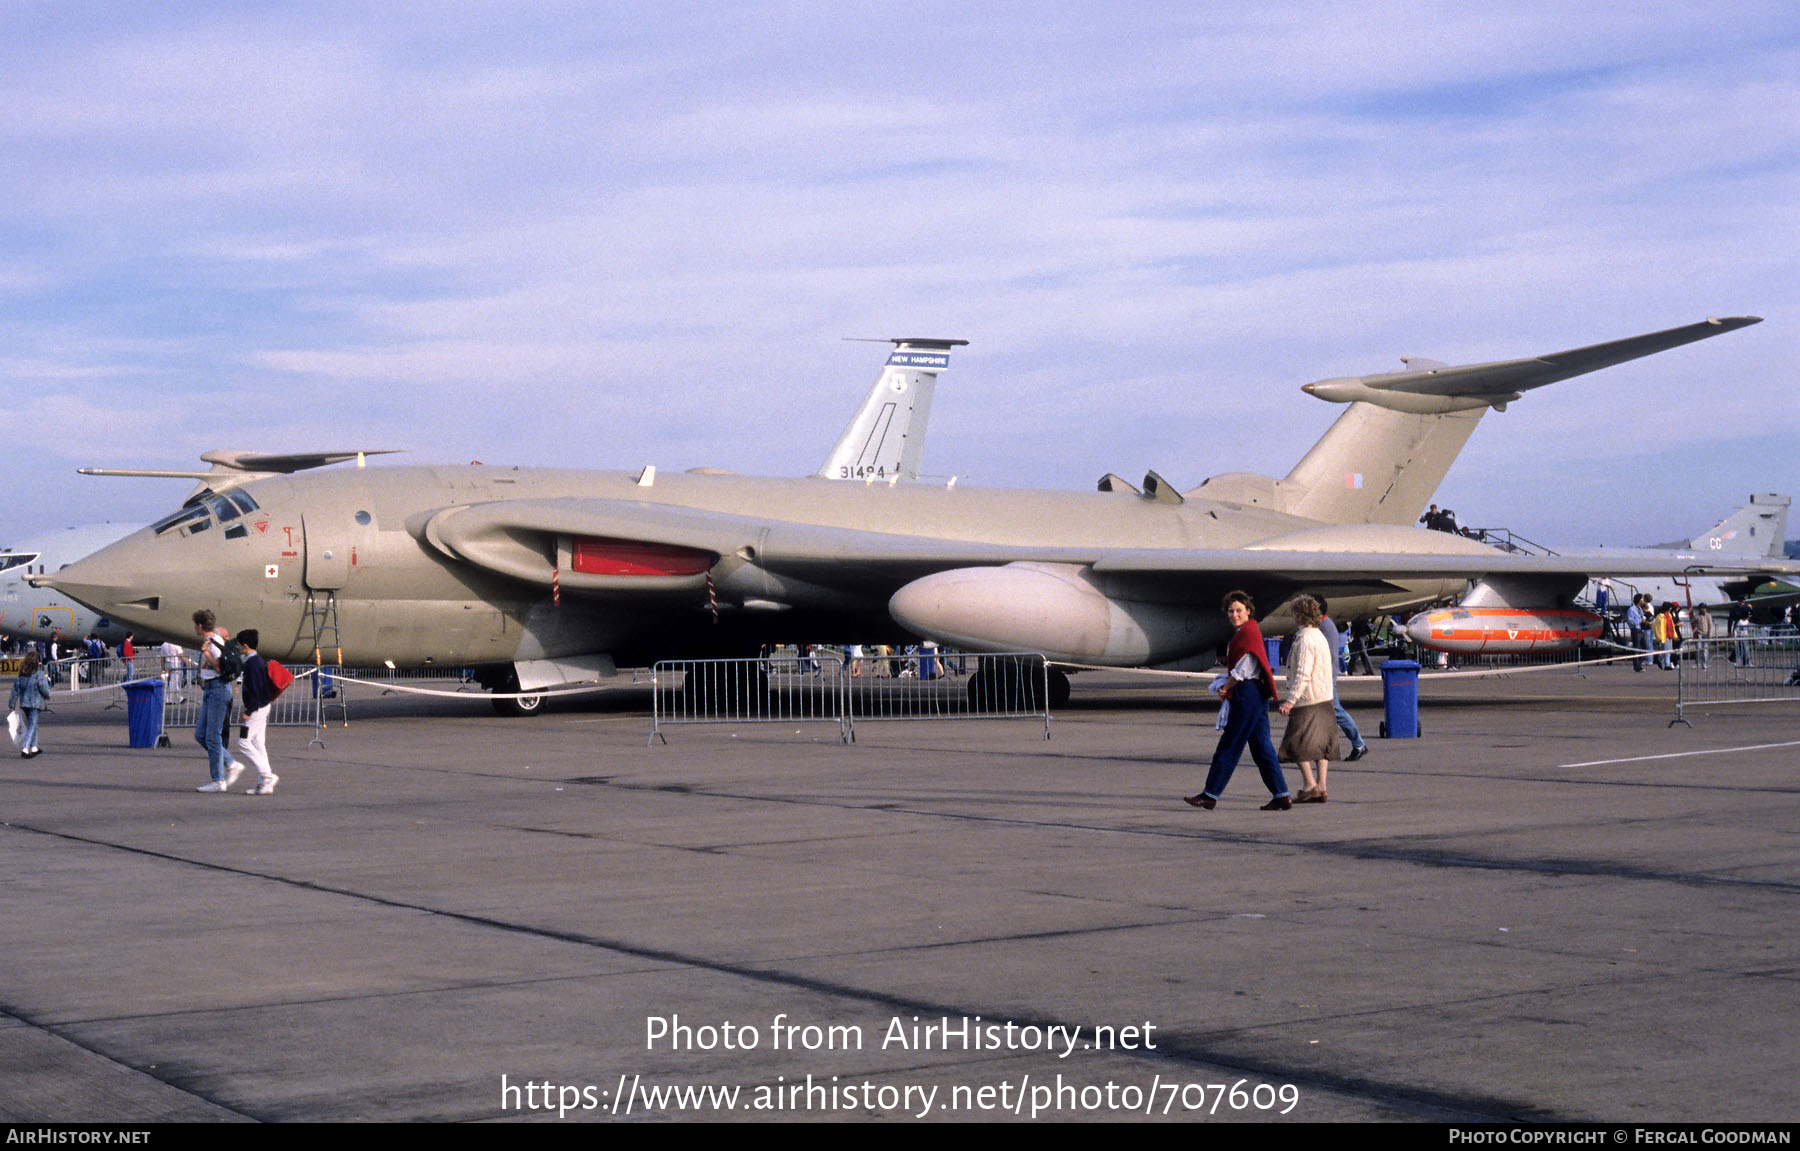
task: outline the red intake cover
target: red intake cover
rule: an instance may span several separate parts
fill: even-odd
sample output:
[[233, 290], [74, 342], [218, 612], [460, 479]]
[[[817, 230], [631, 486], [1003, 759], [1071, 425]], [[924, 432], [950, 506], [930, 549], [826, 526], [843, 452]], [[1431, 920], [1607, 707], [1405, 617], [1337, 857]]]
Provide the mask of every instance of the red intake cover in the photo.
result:
[[573, 540], [573, 571], [586, 574], [638, 576], [684, 576], [704, 573], [712, 566], [713, 554], [682, 547], [601, 537], [578, 537]]

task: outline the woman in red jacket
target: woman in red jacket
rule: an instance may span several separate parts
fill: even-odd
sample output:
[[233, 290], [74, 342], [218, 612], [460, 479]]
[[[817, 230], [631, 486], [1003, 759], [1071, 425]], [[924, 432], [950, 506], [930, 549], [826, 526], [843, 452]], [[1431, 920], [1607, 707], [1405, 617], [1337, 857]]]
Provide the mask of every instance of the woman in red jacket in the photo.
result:
[[1247, 745], [1273, 798], [1262, 810], [1283, 811], [1292, 808], [1291, 796], [1271, 739], [1268, 710], [1271, 702], [1279, 702], [1279, 691], [1267, 658], [1263, 638], [1253, 614], [1255, 606], [1248, 593], [1234, 590], [1225, 596], [1220, 606], [1235, 629], [1226, 654], [1227, 674], [1216, 681], [1215, 690], [1227, 700], [1226, 723], [1213, 757], [1205, 786], [1200, 794], [1184, 797], [1188, 805], [1213, 810]]

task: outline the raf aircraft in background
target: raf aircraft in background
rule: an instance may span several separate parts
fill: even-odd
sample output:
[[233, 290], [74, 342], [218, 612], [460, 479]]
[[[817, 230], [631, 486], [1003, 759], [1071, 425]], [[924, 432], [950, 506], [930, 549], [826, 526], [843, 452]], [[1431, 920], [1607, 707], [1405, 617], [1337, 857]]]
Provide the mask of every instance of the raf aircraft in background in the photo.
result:
[[[1676, 543], [1658, 545], [1663, 548], [1692, 550], [1730, 557], [1768, 558], [1778, 560], [1785, 558], [1785, 535], [1792, 497], [1775, 493], [1752, 493], [1747, 504], [1686, 544]], [[1650, 595], [1655, 602], [1673, 601], [1686, 606], [1703, 603], [1718, 607], [1731, 600], [1755, 596], [1758, 580], [1751, 578], [1678, 578], [1635, 580], [1635, 591]], [[1773, 598], [1792, 599], [1791, 593]]]
[[[1514, 608], [1483, 579], [1467, 591], [1455, 605], [1419, 613], [1406, 622], [1405, 634], [1422, 648], [1459, 654], [1504, 655], [1568, 651], [1602, 636], [1606, 623], [1598, 613], [1568, 604], [1541, 608]], [[1782, 561], [1790, 496], [1753, 493], [1749, 503], [1689, 542], [1664, 544], [1649, 550], [1707, 556], [1726, 564], [1744, 564], [1749, 572], [1759, 560]], [[1649, 594], [1656, 603], [1671, 601], [1687, 606], [1706, 604], [1715, 607], [1749, 593], [1759, 580], [1744, 577], [1669, 574], [1629, 581], [1620, 578], [1612, 584], [1612, 606], [1620, 606], [1634, 593]], [[1604, 570], [1606, 550], [1587, 557]], [[1590, 587], [1589, 601], [1597, 602]]]
[[136, 530], [136, 526], [104, 523], [65, 528], [11, 548], [0, 549], [0, 633], [21, 640], [49, 640], [56, 631], [66, 640], [85, 638], [91, 631], [109, 644], [116, 644], [128, 630], [95, 611], [47, 588], [32, 587], [26, 577], [46, 575]]
[[1480, 578], [1515, 609], [1565, 604], [1596, 570], [1628, 577], [1724, 566], [1714, 554], [1609, 551], [1597, 557], [1516, 557], [1475, 541], [1411, 526], [1483, 414], [1534, 388], [1750, 325], [1757, 318], [1736, 316], [1528, 359], [1459, 367], [1435, 365], [1306, 385], [1308, 394], [1350, 406], [1286, 477], [1222, 474], [1183, 494], [1152, 471], [1140, 490], [1111, 475], [1089, 494], [914, 483], [864, 484], [732, 475], [437, 466], [318, 470], [232, 483], [203, 475], [201, 488], [171, 515], [44, 581], [147, 632], [189, 634], [192, 611], [209, 607], [235, 626], [258, 626], [264, 652], [290, 661], [339, 652], [346, 663], [475, 668], [484, 684], [506, 692], [529, 691], [674, 657], [745, 654], [772, 640], [809, 636], [871, 642], [927, 637], [964, 650], [1037, 651], [1056, 663], [1199, 668], [1228, 632], [1216, 606], [1223, 591], [1243, 586], [1271, 609], [1305, 589], [1327, 593], [1342, 615], [1383, 614], [1440, 601]]

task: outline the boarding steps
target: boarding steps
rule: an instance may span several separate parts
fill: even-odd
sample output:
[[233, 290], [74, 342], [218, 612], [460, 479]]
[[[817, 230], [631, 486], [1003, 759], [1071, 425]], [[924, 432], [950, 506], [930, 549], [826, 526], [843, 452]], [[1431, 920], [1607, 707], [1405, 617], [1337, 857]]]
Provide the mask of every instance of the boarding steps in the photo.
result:
[[323, 723], [325, 708], [329, 700], [339, 708], [341, 725], [346, 726], [348, 722], [346, 693], [334, 684], [327, 686], [325, 669], [329, 667], [341, 674], [343, 663], [337, 601], [334, 589], [317, 590], [308, 589], [306, 605], [306, 621], [312, 630], [314, 662], [320, 669], [319, 677], [315, 680], [313, 690], [321, 693], [318, 722]]
[[1456, 533], [1514, 554], [1548, 556], [1556, 555], [1555, 550], [1519, 535], [1508, 528], [1466, 528]]

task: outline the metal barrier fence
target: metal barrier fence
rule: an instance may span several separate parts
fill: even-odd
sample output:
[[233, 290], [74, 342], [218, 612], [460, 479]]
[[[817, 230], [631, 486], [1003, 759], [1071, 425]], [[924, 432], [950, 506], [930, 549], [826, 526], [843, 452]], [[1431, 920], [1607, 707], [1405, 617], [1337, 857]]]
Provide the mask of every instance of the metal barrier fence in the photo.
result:
[[[295, 682], [272, 702], [269, 722], [270, 727], [322, 727], [326, 706], [339, 706], [347, 723], [347, 708], [331, 674], [319, 675], [316, 666], [285, 666], [295, 675]], [[163, 729], [194, 728], [201, 700], [201, 684], [196, 673], [185, 685], [165, 676], [163, 700]], [[242, 722], [241, 701], [234, 692], [230, 722], [235, 725]], [[329, 673], [336, 669], [327, 667], [324, 672]]]
[[[294, 682], [272, 702], [268, 726], [273, 727], [310, 727], [314, 731], [306, 746], [324, 746], [323, 734], [329, 709], [336, 708], [342, 726], [348, 726], [348, 703], [344, 690], [337, 680], [345, 676], [346, 669], [331, 666], [303, 665], [284, 665], [294, 676]], [[197, 671], [190, 670], [184, 679], [183, 673], [171, 672], [164, 674], [162, 731], [158, 739], [158, 746], [169, 746], [169, 729], [193, 729], [197, 719], [202, 690]], [[234, 692], [227, 725], [227, 734], [243, 722], [240, 697]]]
[[711, 723], [836, 723], [842, 742], [855, 742], [855, 723], [896, 720], [951, 719], [1041, 719], [1045, 739], [1050, 739], [1051, 670], [1037, 653], [921, 654], [848, 658], [820, 653], [814, 656], [657, 662], [652, 669], [653, 727], [649, 739], [667, 742], [664, 727]]
[[[53, 697], [77, 695], [105, 697], [109, 708], [124, 706], [124, 695], [119, 686], [128, 679], [123, 660], [110, 656], [105, 658], [67, 657], [41, 663], [41, 669], [52, 684]], [[16, 675], [22, 662], [22, 655], [10, 655], [0, 658], [0, 675]], [[157, 668], [141, 657], [133, 661], [133, 673], [155, 674]]]
[[1800, 637], [1789, 635], [1744, 634], [1727, 638], [1686, 641], [1673, 655], [1678, 669], [1676, 716], [1669, 724], [1686, 723], [1685, 708], [1800, 700]]
[[[194, 728], [202, 696], [198, 668], [164, 669], [160, 655], [139, 655], [128, 673], [123, 660], [117, 657], [60, 659], [43, 666], [53, 685], [52, 701], [80, 696], [105, 700], [106, 709], [128, 707], [124, 685], [159, 678], [164, 682], [158, 746], [169, 746], [169, 730]], [[322, 744], [320, 736], [329, 709], [336, 707], [343, 722], [348, 724], [347, 701], [336, 681], [347, 669], [288, 665], [296, 680], [271, 706], [270, 726], [314, 728], [313, 743]], [[235, 693], [228, 725], [237, 726], [242, 723], [241, 705]], [[15, 675], [19, 657], [6, 657]], [[9, 669], [0, 663], [0, 675]]]
[[[54, 688], [73, 689], [91, 689], [121, 682], [126, 678], [122, 660], [112, 656], [97, 658], [67, 656], [54, 661], [46, 661], [41, 665]], [[154, 674], [156, 669], [150, 662], [141, 656], [134, 660], [133, 674]]]

